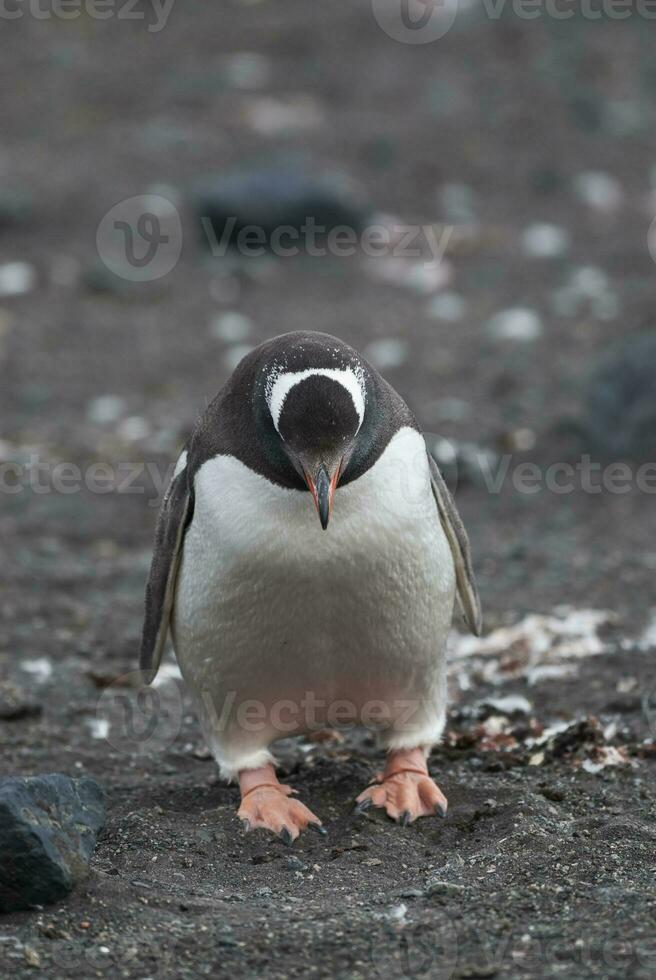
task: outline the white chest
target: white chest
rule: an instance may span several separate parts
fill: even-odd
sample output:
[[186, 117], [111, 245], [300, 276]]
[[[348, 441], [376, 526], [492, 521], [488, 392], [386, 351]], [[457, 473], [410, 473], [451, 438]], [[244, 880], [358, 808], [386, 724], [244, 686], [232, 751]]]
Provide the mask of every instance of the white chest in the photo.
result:
[[453, 608], [454, 572], [449, 547], [441, 527], [432, 493], [423, 438], [412, 429], [399, 430], [375, 466], [353, 483], [337, 489], [329, 529], [322, 531], [310, 494], [275, 486], [230, 456], [217, 457], [204, 464], [195, 477], [195, 515], [186, 536], [176, 595], [173, 630], [176, 653], [188, 682], [220, 684], [261, 697], [263, 690], [289, 695], [290, 687], [320, 687], [337, 696], [344, 686], [351, 696], [359, 688], [363, 696], [380, 685], [382, 675], [396, 688], [401, 681], [418, 686], [441, 659]]

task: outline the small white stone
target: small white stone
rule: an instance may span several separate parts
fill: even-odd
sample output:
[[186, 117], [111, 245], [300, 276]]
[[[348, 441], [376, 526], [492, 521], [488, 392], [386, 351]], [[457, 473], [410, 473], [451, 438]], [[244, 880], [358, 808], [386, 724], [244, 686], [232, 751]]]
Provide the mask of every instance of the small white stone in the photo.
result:
[[452, 274], [451, 264], [444, 260], [422, 262], [408, 265], [404, 285], [420, 293], [428, 294], [442, 288], [450, 282]]
[[135, 442], [145, 438], [151, 433], [151, 428], [149, 422], [141, 416], [131, 416], [124, 419], [119, 425], [117, 431], [119, 437], [129, 442]]
[[391, 338], [374, 341], [367, 346], [364, 351], [364, 355], [377, 369], [382, 370], [399, 367], [406, 362], [408, 354], [408, 348], [406, 343], [399, 339]]
[[223, 363], [227, 370], [231, 372], [235, 370], [238, 365], [245, 356], [253, 350], [252, 345], [244, 344], [235, 344], [227, 349], [223, 356]]
[[541, 320], [537, 312], [529, 308], [518, 307], [502, 311], [491, 318], [487, 325], [488, 332], [496, 339], [523, 342], [536, 341], [542, 334], [543, 330]]
[[583, 297], [591, 299], [608, 289], [608, 280], [606, 274], [599, 268], [592, 266], [585, 266], [577, 269], [573, 272], [570, 282], [571, 287], [579, 293]]
[[458, 454], [456, 446], [451, 442], [444, 438], [437, 438], [433, 444], [432, 453], [438, 463], [446, 466], [454, 464], [457, 460]]
[[433, 298], [428, 307], [428, 315], [434, 318], [447, 322], [457, 322], [463, 319], [467, 310], [467, 303], [465, 299], [457, 293], [450, 291], [446, 291]]
[[29, 673], [39, 682], [45, 682], [52, 676], [53, 670], [52, 663], [48, 658], [42, 657], [23, 661], [20, 666], [25, 671]]
[[562, 255], [569, 249], [569, 236], [566, 230], [556, 225], [547, 223], [536, 223], [526, 228], [522, 236], [521, 242], [524, 253], [531, 257], [538, 258], [554, 258]]
[[591, 171], [579, 174], [574, 181], [574, 187], [577, 194], [582, 201], [590, 207], [600, 211], [611, 212], [617, 209], [622, 203], [623, 193], [621, 185], [617, 179], [603, 172]]
[[108, 719], [99, 716], [88, 719], [88, 724], [90, 732], [92, 738], [100, 740], [106, 739], [110, 730], [110, 723]]
[[87, 408], [87, 417], [91, 422], [99, 425], [113, 423], [123, 416], [126, 410], [126, 404], [123, 398], [115, 395], [102, 395], [90, 401]]
[[282, 133], [318, 127], [323, 121], [323, 115], [319, 103], [310, 95], [297, 95], [284, 101], [269, 96], [253, 99], [244, 109], [246, 120], [252, 129], [264, 136], [274, 136]]
[[232, 343], [240, 342], [246, 339], [251, 333], [253, 328], [253, 324], [251, 319], [245, 315], [234, 311], [229, 311], [215, 317], [212, 321], [209, 332], [211, 336], [224, 341]]
[[493, 708], [501, 714], [511, 714], [517, 712], [529, 715], [533, 708], [532, 704], [528, 699], [521, 695], [507, 695], [496, 698], [485, 698], [482, 703]]
[[36, 274], [33, 266], [27, 263], [18, 261], [5, 264], [0, 266], [0, 297], [8, 297], [26, 294], [31, 291], [36, 282]]

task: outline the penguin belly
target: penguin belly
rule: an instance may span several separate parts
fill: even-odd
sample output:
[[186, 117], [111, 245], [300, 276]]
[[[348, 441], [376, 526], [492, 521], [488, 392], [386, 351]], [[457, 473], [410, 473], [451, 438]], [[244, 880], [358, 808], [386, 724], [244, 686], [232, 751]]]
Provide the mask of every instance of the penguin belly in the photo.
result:
[[195, 513], [186, 534], [176, 590], [172, 627], [175, 652], [185, 681], [192, 694], [208, 743], [225, 776], [271, 761], [268, 745], [278, 739], [320, 727], [361, 724], [378, 731], [385, 746], [399, 748], [435, 742], [443, 731], [445, 706], [445, 650], [455, 597], [455, 569], [432, 492], [425, 444], [419, 432], [405, 427], [396, 433], [376, 463], [356, 480], [337, 489], [329, 529], [322, 531], [310, 493], [278, 487], [231, 456], [218, 456], [204, 463], [195, 475]]

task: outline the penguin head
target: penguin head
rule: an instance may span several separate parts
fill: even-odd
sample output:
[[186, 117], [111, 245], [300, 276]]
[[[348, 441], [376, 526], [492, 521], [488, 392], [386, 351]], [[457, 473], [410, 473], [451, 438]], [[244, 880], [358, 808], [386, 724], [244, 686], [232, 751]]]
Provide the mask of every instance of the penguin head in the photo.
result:
[[306, 484], [312, 494], [323, 530], [327, 528], [332, 509], [335, 490], [353, 452], [365, 413], [365, 384], [355, 368], [348, 366], [340, 368], [312, 368], [280, 372], [268, 388], [267, 403], [271, 418], [285, 455], [296, 472]]

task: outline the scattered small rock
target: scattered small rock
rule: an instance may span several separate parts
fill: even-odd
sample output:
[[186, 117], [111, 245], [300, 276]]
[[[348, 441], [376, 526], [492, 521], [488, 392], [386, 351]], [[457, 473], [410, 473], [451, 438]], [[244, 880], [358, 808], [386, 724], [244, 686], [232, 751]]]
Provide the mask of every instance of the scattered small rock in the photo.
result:
[[41, 959], [39, 954], [35, 948], [29, 945], [25, 945], [23, 949], [23, 954], [26, 964], [37, 969], [41, 966]]
[[126, 404], [124, 399], [116, 395], [107, 394], [96, 397], [89, 402], [87, 408], [87, 418], [93, 423], [99, 425], [110, 424], [115, 422], [124, 416], [126, 409]]
[[250, 99], [244, 106], [244, 115], [247, 123], [256, 133], [270, 137], [318, 127], [323, 121], [324, 116], [320, 103], [311, 95], [301, 93], [282, 98], [275, 98], [268, 95]]
[[422, 898], [425, 894], [423, 890], [418, 888], [404, 888], [395, 893], [395, 897], [403, 899], [411, 899]]
[[619, 181], [611, 175], [602, 172], [591, 171], [578, 174], [574, 181], [574, 190], [581, 201], [593, 209], [603, 212], [609, 213], [618, 209], [622, 203], [623, 197], [622, 187]]
[[364, 355], [375, 367], [381, 371], [399, 367], [406, 362], [408, 355], [408, 346], [406, 342], [395, 338], [390, 338], [374, 341], [367, 346], [364, 351]]
[[215, 338], [226, 342], [235, 343], [241, 342], [251, 335], [253, 328], [253, 324], [251, 319], [245, 315], [234, 311], [228, 311], [215, 317], [210, 326], [210, 335]]
[[0, 682], [0, 720], [7, 721], [20, 720], [26, 718], [39, 716], [43, 709], [41, 704], [33, 699], [23, 690], [8, 682]]
[[506, 695], [508, 696], [493, 698], [487, 698], [481, 702], [482, 706], [489, 707], [495, 710], [497, 713], [510, 716], [516, 714], [523, 714], [528, 715], [533, 710], [533, 706], [529, 700], [521, 695]]
[[551, 801], [556, 802], [563, 802], [566, 798], [566, 794], [560, 789], [556, 787], [546, 786], [542, 786], [540, 789], [542, 796]]
[[33, 266], [24, 262], [16, 261], [0, 265], [0, 298], [6, 298], [26, 294], [34, 288], [36, 281], [36, 274]]
[[130, 443], [137, 442], [146, 438], [151, 434], [151, 427], [148, 420], [140, 416], [129, 416], [121, 421], [117, 428], [117, 435], [123, 440]]
[[91, 778], [73, 779], [60, 773], [25, 778], [11, 777], [0, 780], [0, 852], [2, 856], [0, 867], [0, 910], [8, 912], [54, 902], [66, 896], [86, 874], [98, 832], [105, 822], [105, 804], [103, 789]]
[[448, 881], [437, 879], [432, 879], [427, 884], [425, 890], [425, 895], [429, 897], [438, 896], [455, 896], [460, 895], [465, 891], [464, 886]]
[[566, 230], [556, 225], [545, 223], [536, 223], [525, 229], [521, 239], [522, 248], [525, 254], [534, 258], [556, 258], [566, 253], [569, 247], [569, 235]]
[[499, 312], [488, 321], [487, 328], [489, 334], [496, 340], [523, 342], [531, 342], [537, 340], [542, 334], [543, 330], [541, 318], [535, 310], [518, 307]]
[[307, 870], [307, 865], [296, 856], [291, 856], [287, 858], [286, 865], [287, 869], [291, 871], [303, 871]]
[[465, 299], [457, 293], [450, 291], [445, 291], [433, 298], [428, 307], [428, 315], [432, 318], [451, 323], [460, 322], [464, 317], [467, 310], [467, 303]]

